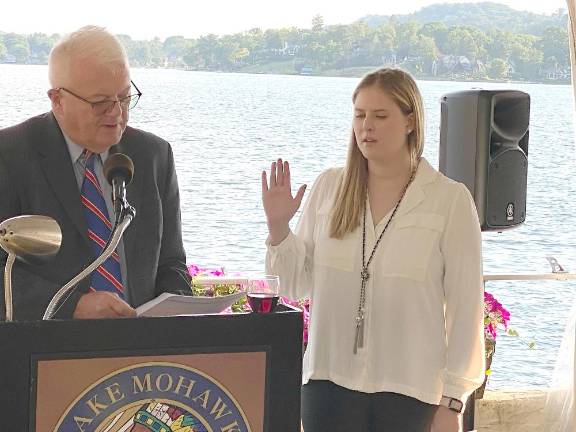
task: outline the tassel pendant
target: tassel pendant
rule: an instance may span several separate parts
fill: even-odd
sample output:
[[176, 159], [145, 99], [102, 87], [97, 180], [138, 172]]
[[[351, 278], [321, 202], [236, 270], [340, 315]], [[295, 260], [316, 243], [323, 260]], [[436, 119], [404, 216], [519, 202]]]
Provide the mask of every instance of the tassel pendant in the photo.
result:
[[364, 316], [362, 311], [360, 315], [356, 317], [356, 330], [354, 346], [353, 351], [354, 354], [358, 354], [357, 353], [358, 348], [362, 348], [364, 345]]

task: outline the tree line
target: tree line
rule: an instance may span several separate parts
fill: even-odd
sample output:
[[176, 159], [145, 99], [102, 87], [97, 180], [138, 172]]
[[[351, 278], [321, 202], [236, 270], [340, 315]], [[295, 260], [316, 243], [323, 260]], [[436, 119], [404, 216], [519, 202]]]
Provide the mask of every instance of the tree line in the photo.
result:
[[[235, 34], [223, 35], [208, 34], [195, 39], [173, 36], [164, 39], [134, 40], [128, 35], [117, 35], [126, 48], [132, 67], [169, 67], [196, 70], [236, 72], [271, 72], [338, 75], [356, 69], [386, 65], [405, 68], [419, 77], [428, 77], [474, 79], [504, 79], [569, 82], [570, 68], [566, 11], [559, 10], [554, 21], [547, 20], [549, 27], [538, 27], [538, 33], [519, 33], [495, 27], [478, 28], [466, 22], [449, 25], [444, 21], [420, 22], [397, 16], [375, 18], [371, 17], [346, 25], [325, 25], [321, 15], [313, 17], [311, 27], [306, 29], [293, 27], [267, 30], [256, 28]], [[0, 63], [45, 64], [51, 48], [60, 36], [37, 33], [26, 35], [0, 32]], [[507, 8], [510, 22], [519, 21], [513, 18], [517, 12]], [[523, 20], [527, 30], [531, 26], [524, 16]], [[498, 20], [505, 19], [500, 8]], [[451, 5], [436, 5], [445, 9]]]

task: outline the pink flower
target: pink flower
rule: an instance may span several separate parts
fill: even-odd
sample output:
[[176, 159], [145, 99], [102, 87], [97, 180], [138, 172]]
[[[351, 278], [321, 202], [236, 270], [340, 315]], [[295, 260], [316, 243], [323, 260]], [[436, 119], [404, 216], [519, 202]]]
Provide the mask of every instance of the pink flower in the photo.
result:
[[199, 275], [222, 276], [224, 275], [224, 271], [223, 267], [215, 268], [203, 268], [193, 264], [187, 266], [189, 274], [193, 277]]
[[200, 273], [200, 268], [196, 265], [192, 264], [187, 266], [188, 271], [190, 275], [191, 276], [193, 277]]
[[487, 338], [495, 340], [497, 335], [497, 329], [500, 327], [507, 331], [508, 328], [508, 324], [510, 320], [510, 314], [508, 310], [502, 306], [502, 304], [496, 300], [494, 296], [487, 292], [484, 292], [484, 318], [485, 334]]

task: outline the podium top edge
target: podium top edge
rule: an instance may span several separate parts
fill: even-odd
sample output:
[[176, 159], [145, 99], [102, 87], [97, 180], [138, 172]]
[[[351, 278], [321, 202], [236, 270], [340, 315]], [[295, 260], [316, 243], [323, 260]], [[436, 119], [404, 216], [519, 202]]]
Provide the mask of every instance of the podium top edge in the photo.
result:
[[22, 326], [61, 325], [70, 323], [74, 323], [79, 325], [84, 325], [84, 323], [92, 323], [96, 322], [102, 324], [114, 322], [128, 322], [156, 320], [179, 319], [246, 319], [250, 317], [271, 317], [272, 320], [274, 316], [290, 314], [303, 313], [300, 309], [290, 305], [278, 304], [273, 313], [253, 313], [248, 311], [244, 312], [225, 314], [211, 314], [189, 315], [180, 315], [161, 317], [146, 317], [124, 318], [88, 319], [74, 319], [28, 320], [0, 321], [0, 326]]

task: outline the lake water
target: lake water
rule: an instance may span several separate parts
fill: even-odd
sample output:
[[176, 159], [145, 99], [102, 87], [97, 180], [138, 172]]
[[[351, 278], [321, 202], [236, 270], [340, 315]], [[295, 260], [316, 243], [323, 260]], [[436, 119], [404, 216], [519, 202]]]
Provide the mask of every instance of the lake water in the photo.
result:
[[[131, 112], [131, 125], [157, 134], [171, 142], [174, 150], [181, 194], [184, 239], [188, 262], [209, 266], [224, 266], [227, 271], [253, 272], [263, 270], [266, 230], [260, 198], [260, 173], [278, 156], [290, 161], [294, 185], [310, 184], [323, 169], [344, 163], [351, 122], [351, 94], [358, 78], [342, 78], [207, 73], [170, 70], [134, 69], [131, 76], [144, 94], [138, 106]], [[572, 87], [535, 84], [500, 84], [420, 81], [419, 85], [425, 101], [427, 116], [427, 137], [424, 155], [434, 166], [438, 166], [439, 98], [445, 93], [474, 87], [519, 89], [531, 95], [527, 221], [522, 227], [503, 233], [484, 233], [485, 272], [548, 272], [549, 268], [544, 256], [553, 255], [569, 270], [576, 271], [575, 197], [576, 191]], [[489, 282], [487, 288], [512, 312], [511, 326], [521, 334], [521, 339], [503, 336], [498, 338], [489, 388], [528, 387], [547, 386], [565, 325], [576, 294], [576, 282], [539, 281]], [[48, 110], [46, 66], [0, 65], [0, 128], [14, 124]], [[525, 345], [531, 340], [537, 344], [532, 350]]]

